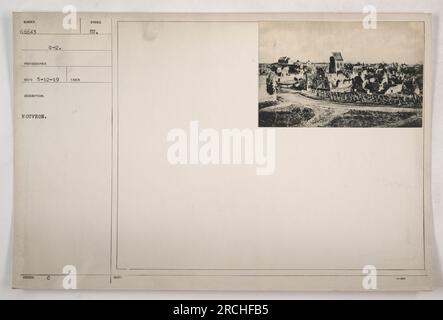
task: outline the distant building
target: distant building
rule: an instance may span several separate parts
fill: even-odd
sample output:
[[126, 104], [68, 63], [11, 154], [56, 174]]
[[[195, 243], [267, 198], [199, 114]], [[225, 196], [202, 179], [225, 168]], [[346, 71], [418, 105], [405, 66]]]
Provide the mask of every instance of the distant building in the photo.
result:
[[385, 93], [385, 95], [388, 95], [397, 94], [401, 93], [403, 86], [402, 84], [398, 84], [398, 85], [393, 86], [388, 89]]
[[282, 67], [278, 67], [276, 71], [277, 75], [282, 76], [288, 76], [289, 74], [289, 66], [286, 66]]
[[307, 62], [303, 63], [303, 66], [310, 67], [312, 66], [312, 63], [309, 59]]
[[328, 73], [327, 75], [328, 81], [330, 84], [330, 88], [332, 92], [351, 92], [352, 86], [352, 80], [347, 77], [341, 72], [340, 72], [336, 74], [334, 73]]
[[329, 73], [336, 73], [340, 71], [343, 71], [344, 67], [344, 61], [342, 56], [340, 52], [333, 52], [331, 58], [330, 56]]

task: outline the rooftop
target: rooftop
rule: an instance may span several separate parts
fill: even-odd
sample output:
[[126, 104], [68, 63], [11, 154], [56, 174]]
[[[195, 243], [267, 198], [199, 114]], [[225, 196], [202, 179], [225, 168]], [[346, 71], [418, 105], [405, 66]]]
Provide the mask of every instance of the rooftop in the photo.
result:
[[333, 56], [335, 60], [342, 61], [343, 61], [343, 59], [341, 53], [342, 52], [332, 52], [332, 56]]

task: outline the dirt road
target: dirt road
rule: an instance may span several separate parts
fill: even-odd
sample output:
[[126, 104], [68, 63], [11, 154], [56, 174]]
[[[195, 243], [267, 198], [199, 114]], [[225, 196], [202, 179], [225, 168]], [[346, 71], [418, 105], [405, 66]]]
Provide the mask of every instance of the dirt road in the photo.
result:
[[411, 113], [411, 117], [418, 116], [416, 117], [421, 117], [421, 109], [413, 108], [398, 107], [378, 105], [376, 106], [364, 106], [332, 102], [323, 100], [312, 99], [294, 91], [283, 91], [277, 94], [281, 104], [261, 109], [264, 111], [272, 112], [273, 111], [283, 111], [290, 106], [298, 106], [304, 108], [309, 108], [313, 110], [315, 114], [312, 118], [305, 122], [302, 126], [311, 127], [317, 127], [328, 126], [334, 118], [339, 118], [349, 111], [351, 110], [382, 112], [384, 113], [403, 112]]

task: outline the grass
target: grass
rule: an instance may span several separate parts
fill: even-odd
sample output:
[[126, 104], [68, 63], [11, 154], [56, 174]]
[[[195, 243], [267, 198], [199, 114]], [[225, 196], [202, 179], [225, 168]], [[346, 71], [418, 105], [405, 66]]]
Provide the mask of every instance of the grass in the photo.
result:
[[418, 117], [416, 113], [410, 112], [386, 112], [378, 111], [356, 110], [350, 110], [340, 116], [338, 116], [331, 120], [326, 126], [329, 127], [374, 127], [378, 126], [389, 127], [421, 127], [422, 125], [421, 117]]
[[265, 108], [272, 106], [275, 106], [279, 104], [279, 101], [275, 100], [271, 100], [267, 101], [259, 102], [259, 110]]

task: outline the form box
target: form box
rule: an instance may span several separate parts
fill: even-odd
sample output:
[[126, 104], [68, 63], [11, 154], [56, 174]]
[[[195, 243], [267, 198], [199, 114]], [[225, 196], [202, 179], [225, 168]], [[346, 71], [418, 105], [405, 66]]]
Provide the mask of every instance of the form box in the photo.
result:
[[23, 65], [57, 66], [111, 66], [111, 51], [48, 51], [44, 51], [22, 51], [21, 54], [20, 60], [23, 61]]
[[112, 81], [112, 67], [107, 67], [83, 66], [81, 67], [26, 67], [22, 68], [22, 72], [20, 77], [22, 82], [31, 83], [44, 83], [48, 82], [53, 83], [73, 83], [77, 82], [86, 83], [101, 83], [105, 82], [108, 83]]
[[94, 82], [112, 82], [112, 67], [67, 67], [67, 82], [87, 82], [89, 83]]

